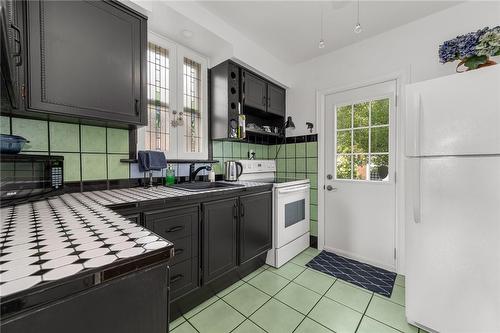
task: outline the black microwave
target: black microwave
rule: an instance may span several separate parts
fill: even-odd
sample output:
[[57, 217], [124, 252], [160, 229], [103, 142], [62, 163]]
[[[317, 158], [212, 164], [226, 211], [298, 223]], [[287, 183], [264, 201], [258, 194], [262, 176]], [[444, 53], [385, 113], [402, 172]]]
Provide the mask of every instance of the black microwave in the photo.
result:
[[29, 200], [43, 198], [47, 196], [62, 194], [64, 188], [64, 173], [63, 168], [64, 160], [64, 156], [33, 155], [21, 154], [0, 154], [0, 206], [4, 206]]

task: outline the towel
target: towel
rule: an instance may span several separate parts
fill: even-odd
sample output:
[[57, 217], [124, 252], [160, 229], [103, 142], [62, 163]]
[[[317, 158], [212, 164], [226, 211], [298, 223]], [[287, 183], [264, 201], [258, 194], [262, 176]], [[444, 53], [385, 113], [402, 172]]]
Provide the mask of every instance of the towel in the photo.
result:
[[147, 151], [139, 151], [138, 153], [139, 171], [142, 172], [154, 170], [160, 170], [167, 167], [167, 163], [166, 158], [164, 153], [160, 151], [155, 151], [149, 150]]

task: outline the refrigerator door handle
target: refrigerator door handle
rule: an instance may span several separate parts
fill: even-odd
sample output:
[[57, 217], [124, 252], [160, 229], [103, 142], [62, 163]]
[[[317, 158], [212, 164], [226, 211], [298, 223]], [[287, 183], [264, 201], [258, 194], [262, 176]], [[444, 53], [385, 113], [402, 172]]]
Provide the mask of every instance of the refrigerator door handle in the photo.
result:
[[420, 156], [421, 154], [421, 146], [422, 122], [422, 98], [420, 93], [417, 93], [414, 97], [414, 103], [416, 103], [416, 107], [415, 109], [417, 112], [415, 124], [415, 132], [414, 145], [414, 149], [416, 156]]
[[416, 165], [415, 168], [415, 175], [414, 179], [415, 183], [413, 187], [413, 199], [412, 197], [413, 205], [413, 218], [415, 223], [420, 223], [421, 221], [421, 167], [422, 159], [417, 157], [414, 161]]

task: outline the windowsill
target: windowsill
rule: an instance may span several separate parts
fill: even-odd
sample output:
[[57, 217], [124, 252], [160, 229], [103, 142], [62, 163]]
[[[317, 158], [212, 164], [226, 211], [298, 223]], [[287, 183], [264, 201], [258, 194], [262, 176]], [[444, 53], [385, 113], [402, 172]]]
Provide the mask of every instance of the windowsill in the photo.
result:
[[[195, 159], [189, 160], [191, 159], [167, 159], [167, 163], [173, 164], [177, 164], [196, 163], [203, 163], [214, 164], [219, 162], [219, 160], [211, 160]], [[138, 163], [138, 159], [121, 159], [120, 162], [125, 163]]]

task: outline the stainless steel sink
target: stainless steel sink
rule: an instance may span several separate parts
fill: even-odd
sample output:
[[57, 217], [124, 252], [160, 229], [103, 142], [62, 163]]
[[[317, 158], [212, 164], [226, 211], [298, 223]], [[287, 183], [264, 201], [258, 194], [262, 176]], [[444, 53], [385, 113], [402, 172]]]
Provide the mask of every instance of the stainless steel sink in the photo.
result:
[[189, 183], [183, 183], [172, 185], [170, 187], [175, 188], [193, 192], [200, 192], [215, 189], [225, 188], [240, 187], [245, 186], [241, 184], [234, 184], [219, 182], [193, 182]]

